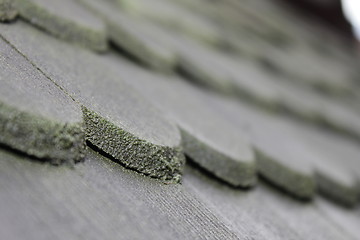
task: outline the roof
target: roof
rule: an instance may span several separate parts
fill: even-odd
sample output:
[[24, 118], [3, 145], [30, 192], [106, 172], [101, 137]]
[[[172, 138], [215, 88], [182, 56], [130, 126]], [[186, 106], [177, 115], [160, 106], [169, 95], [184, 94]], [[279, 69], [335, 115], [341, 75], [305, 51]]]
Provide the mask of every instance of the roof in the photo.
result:
[[6, 239], [41, 238], [91, 239], [120, 237], [130, 239], [358, 239], [360, 182], [360, 124], [358, 59], [349, 46], [349, 42], [334, 31], [305, 16], [301, 15], [285, 4], [275, 1], [258, 0], [254, 1], [164, 0], [63, 0], [0, 0], [0, 51], [0, 168], [1, 236]]

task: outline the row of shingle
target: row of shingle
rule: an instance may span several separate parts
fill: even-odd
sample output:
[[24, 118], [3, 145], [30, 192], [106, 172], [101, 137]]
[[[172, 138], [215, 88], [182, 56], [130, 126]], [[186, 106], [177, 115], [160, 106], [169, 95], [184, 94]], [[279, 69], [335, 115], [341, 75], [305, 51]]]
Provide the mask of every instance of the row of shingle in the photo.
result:
[[[201, 84], [222, 92], [248, 98], [261, 104], [286, 110], [309, 121], [327, 125], [333, 128], [352, 135], [360, 136], [360, 128], [357, 124], [360, 112], [350, 110], [328, 97], [321, 97], [315, 92], [286, 82], [287, 79], [297, 79], [296, 74], [310, 74], [307, 78], [315, 80], [320, 79], [324, 82], [312, 84], [322, 88], [325, 83], [334, 88], [334, 91], [338, 90], [343, 92], [342, 88], [352, 89], [352, 85], [348, 81], [351, 74], [347, 66], [336, 61], [328, 60], [328, 57], [313, 54], [311, 49], [298, 44], [287, 49], [262, 48], [260, 53], [268, 63], [278, 62], [282, 69], [281, 72], [290, 72], [282, 76], [270, 76], [268, 72], [263, 71], [251, 61], [235, 58], [199, 43], [188, 37], [150, 23], [136, 19], [110, 3], [89, 0], [83, 1], [113, 26], [109, 32], [118, 37], [112, 37], [114, 42], [144, 63], [157, 69], [167, 69], [176, 67]], [[149, 2], [140, 0], [134, 5], [146, 12], [142, 14], [151, 19], [156, 16], [170, 23], [169, 16], [152, 12], [152, 8], [140, 7], [143, 1], [146, 6]], [[173, 21], [181, 22], [180, 18], [173, 15]], [[132, 6], [128, 12], [137, 12]], [[161, 7], [155, 9], [161, 12]], [[300, 60], [294, 62], [295, 57]]]
[[[175, 130], [161, 120], [158, 113], [151, 113], [144, 103], [133, 96], [127, 84], [118, 81], [118, 77], [122, 75], [124, 80], [134, 79], [135, 86], [153, 101], [180, 126], [186, 153], [201, 165], [222, 179], [234, 185], [248, 186], [254, 184], [255, 168], [255, 161], [249, 144], [250, 140], [245, 140], [237, 136], [239, 130], [238, 123], [242, 118], [236, 117], [232, 124], [225, 118], [218, 115], [219, 109], [207, 107], [210, 100], [204, 94], [198, 93], [182, 83], [168, 83], [169, 79], [163, 81], [157, 80], [162, 76], [151, 77], [151, 81], [146, 79], [152, 74], [141, 74], [141, 69], [133, 69], [129, 67], [119, 71], [125, 63], [120, 64], [113, 58], [105, 60], [96, 55], [55, 40], [21, 23], [2, 27], [2, 36], [6, 39], [48, 77], [64, 90], [74, 99], [83, 106], [83, 112], [85, 119], [85, 129], [88, 140], [129, 167], [155, 177], [176, 178], [181, 170], [181, 157], [178, 149], [180, 140]], [[285, 144], [280, 142], [269, 148], [272, 139], [280, 139], [286, 143], [288, 138], [281, 135], [282, 127], [272, 130], [273, 126], [261, 128], [262, 122], [253, 126], [258, 134], [241, 133], [248, 138], [256, 138], [251, 142], [256, 146], [259, 168], [263, 175], [280, 186], [300, 197], [311, 197], [315, 189], [315, 183], [312, 164], [303, 163], [294, 151], [290, 151], [290, 157], [283, 155], [281, 147]], [[322, 169], [328, 163], [324, 163], [319, 166], [326, 174], [319, 175], [320, 190], [347, 203], [355, 203], [357, 190], [354, 186], [351, 176], [347, 171], [339, 178], [331, 176], [331, 170]], [[34, 146], [21, 149], [17, 141], [10, 142], [10, 137], [4, 139], [5, 143], [35, 155], [30, 149]], [[30, 137], [35, 140], [44, 138], [45, 134], [32, 133]], [[36, 155], [40, 157], [52, 157], [53, 149], [49, 149], [48, 155]], [[301, 154], [310, 155], [307, 149], [300, 149]], [[172, 92], [174, 88], [179, 89], [178, 96]], [[251, 123], [253, 119], [245, 121], [245, 125]], [[158, 145], [171, 147], [158, 149]], [[143, 157], [147, 157], [148, 161], [139, 161]], [[274, 136], [269, 139], [268, 130]], [[126, 103], [121, 105], [122, 109], [119, 109], [119, 102]], [[334, 186], [343, 191], [334, 191]], [[297, 144], [289, 145], [298, 149]], [[164, 163], [168, 168], [161, 169]], [[341, 179], [350, 177], [350, 181]], [[185, 106], [185, 100], [190, 101]], [[25, 40], [22, 36], [29, 36]], [[237, 111], [228, 111], [233, 114]], [[150, 126], [149, 119], [153, 122]], [[56, 149], [57, 145], [52, 144]]]
[[204, 202], [212, 206], [226, 219], [231, 223], [233, 229], [237, 229], [244, 236], [248, 236], [252, 239], [358, 239], [359, 233], [358, 227], [359, 221], [356, 211], [340, 208], [320, 198], [316, 198], [311, 204], [305, 204], [301, 202], [297, 202], [281, 193], [274, 191], [265, 183], [261, 184], [252, 191], [239, 191], [205, 176], [200, 172], [190, 167], [186, 167], [184, 177], [184, 184], [185, 188], [196, 192], [197, 196]]
[[[259, 172], [274, 183], [300, 197], [312, 197], [316, 184], [321, 191], [343, 203], [354, 204], [358, 201], [360, 175], [358, 170], [359, 164], [357, 157], [359, 153], [356, 143], [334, 134], [285, 118], [270, 114], [232, 99], [225, 99], [195, 88], [179, 79], [167, 77], [163, 78], [130, 66], [124, 61], [118, 62], [112, 59], [119, 71], [119, 76], [124, 76], [124, 79], [131, 79], [130, 83], [139, 91], [176, 122], [182, 131], [185, 151], [192, 159], [212, 173], [224, 180], [235, 185], [247, 186], [248, 184], [242, 177], [235, 178], [240, 171], [233, 165], [236, 164], [243, 169], [243, 177], [247, 175], [245, 171], [245, 165], [241, 166], [237, 161], [248, 162], [249, 154], [240, 146], [244, 144], [244, 140], [254, 148]], [[306, 142], [310, 137], [316, 141], [315, 146], [307, 146]], [[330, 157], [325, 147], [332, 148], [334, 152]], [[327, 135], [331, 139], [326, 141]], [[234, 161], [231, 165], [228, 160]]]
[[332, 239], [357, 239], [359, 235], [357, 212], [338, 207], [318, 198], [311, 204], [297, 202], [271, 189], [264, 184], [252, 191], [240, 191], [208, 178], [189, 165], [185, 170], [184, 185], [166, 185], [153, 181], [127, 170], [90, 150], [86, 152], [86, 162], [75, 166], [75, 170], [64, 166], [56, 168], [0, 149], [0, 207], [1, 237], [7, 239], [37, 239], [41, 238], [70, 239], [84, 238], [89, 239], [112, 239], [116, 238], [135, 239], [149, 238], [154, 239], [196, 239], [200, 238], [215, 239]]
[[[127, 166], [154, 177], [178, 178], [181, 171], [180, 140], [175, 129], [161, 119], [160, 113], [151, 113], [151, 108], [138, 96], [134, 97], [130, 86], [120, 80], [128, 81], [150, 101], [159, 108], [180, 127], [182, 135], [185, 153], [196, 162], [221, 179], [235, 186], [250, 186], [254, 184], [257, 165], [261, 174], [277, 185], [299, 197], [308, 198], [314, 194], [316, 185], [326, 194], [346, 204], [353, 204], [357, 201], [358, 185], [352, 174], [341, 166], [334, 172], [335, 165], [315, 155], [317, 149], [310, 149], [288, 131], [289, 127], [278, 119], [233, 100], [225, 100], [199, 90], [179, 80], [152, 74], [128, 63], [112, 55], [102, 57], [59, 41], [44, 34], [23, 23], [1, 26], [1, 33], [16, 49], [10, 51], [21, 59], [20, 52], [42, 71], [37, 73], [40, 77], [44, 74], [63, 89], [83, 107], [83, 114], [87, 139], [93, 144]], [[54, 158], [52, 148], [44, 148], [44, 145], [19, 146], [18, 136], [5, 128], [8, 137], [1, 141], [35, 156]], [[43, 130], [40, 134], [34, 133], [28, 136], [20, 136], [22, 140], [33, 139], [53, 138], [55, 134]], [[22, 104], [8, 101], [6, 106], [14, 106], [25, 112], [29, 111]], [[48, 154], [43, 156], [30, 151], [31, 148], [47, 149]], [[8, 98], [11, 99], [18, 90], [21, 81], [18, 77], [16, 87], [13, 86]], [[54, 119], [42, 112], [42, 107], [37, 109], [32, 107], [31, 113]], [[29, 104], [39, 105], [29, 94], [21, 96]], [[159, 145], [167, 147], [178, 153], [155, 150]], [[51, 101], [39, 101], [43, 104], [49, 104], [48, 108], [53, 109]], [[170, 163], [168, 169], [161, 169], [166, 163], [163, 158]], [[348, 152], [345, 148], [351, 145], [346, 144], [338, 149]], [[21, 127], [23, 123], [11, 122], [16, 127]], [[256, 147], [256, 157], [252, 151], [252, 146]], [[350, 155], [348, 160], [357, 163]], [[4, 42], [4, 49], [11, 49]], [[342, 161], [340, 156], [333, 161]], [[58, 144], [52, 144], [54, 148], [59, 148]], [[40, 85], [49, 80], [44, 78]], [[23, 58], [24, 64], [31, 65]], [[69, 155], [64, 155], [64, 159], [69, 159]], [[56, 117], [55, 122], [63, 118]], [[29, 36], [25, 40], [22, 36]], [[357, 153], [354, 146], [354, 155]]]
[[[229, 41], [228, 45], [234, 50], [253, 58], [269, 63], [292, 80], [309, 84], [329, 93], [346, 94], [351, 91], [350, 87], [353, 79], [356, 75], [354, 68], [358, 62], [346, 41], [330, 30], [315, 21], [311, 21], [311, 17], [302, 17], [287, 6], [277, 1], [235, 1], [231, 0], [223, 1], [213, 1], [213, 4], [206, 4], [208, 0], [189, 1], [185, 0], [175, 0], [171, 2], [186, 6], [189, 11], [195, 11], [199, 14], [204, 15], [221, 27], [222, 42]], [[303, 67], [309, 71], [302, 71]], [[336, 67], [336, 63], [342, 68]], [[327, 39], [325, 44], [323, 39]]]
[[[146, 1], [142, 0], [128, 1], [67, 0], [58, 6], [50, 1], [34, 0], [28, 1], [14, 0], [13, 4], [19, 11], [21, 16], [58, 37], [101, 51], [105, 50], [108, 38], [148, 65], [157, 69], [165, 70], [174, 66], [177, 60], [184, 50], [167, 43], [168, 39], [164, 40], [162, 28], [175, 30], [188, 36], [210, 43], [214, 46], [229, 45], [234, 49], [247, 52], [249, 48], [254, 49], [252, 57], [267, 63], [284, 73], [289, 79], [306, 80], [318, 88], [340, 93], [347, 94], [352, 90], [350, 80], [357, 75], [352, 74], [354, 58], [349, 57], [350, 54], [338, 53], [346, 50], [343, 44], [338, 44], [336, 35], [325, 31], [320, 27], [313, 27], [314, 23], [304, 23], [287, 13], [288, 9], [278, 8], [276, 4], [263, 1], [239, 3], [229, 0], [224, 3], [217, 3], [207, 4], [208, 0], [188, 1], [181, 0], [171, 1], [156, 0]], [[270, 47], [269, 43], [275, 37], [275, 45], [282, 41], [275, 36], [281, 36], [286, 39], [287, 46]], [[324, 45], [321, 40], [325, 35], [331, 44]], [[93, 11], [96, 15], [92, 14], [80, 5], [85, 5], [88, 9]], [[335, 46], [342, 51], [336, 51], [328, 46]], [[348, 64], [339, 64], [338, 58]], [[134, 32], [134, 28], [143, 30]], [[317, 46], [324, 48], [320, 51]], [[301, 71], [304, 67], [308, 71]], [[194, 8], [198, 14], [193, 13]], [[13, 1], [3, 0], [9, 3]]]
[[[2, 36], [16, 48], [13, 48], [2, 40], [1, 47], [2, 65], [2, 72], [6, 73], [2, 79], [3, 84], [1, 99], [2, 103], [2, 142], [37, 157], [64, 160], [78, 159], [82, 151], [86, 134], [86, 139], [109, 154], [118, 159], [128, 167], [136, 169], [146, 174], [166, 180], [179, 180], [184, 158], [180, 146], [180, 139], [177, 128], [161, 117], [162, 116], [137, 94], [133, 92], [127, 84], [118, 80], [117, 76], [93, 54], [55, 40], [25, 24], [19, 22], [12, 25], [1, 25]], [[69, 95], [67, 97], [57, 86]], [[47, 85], [49, 90], [45, 89]]]

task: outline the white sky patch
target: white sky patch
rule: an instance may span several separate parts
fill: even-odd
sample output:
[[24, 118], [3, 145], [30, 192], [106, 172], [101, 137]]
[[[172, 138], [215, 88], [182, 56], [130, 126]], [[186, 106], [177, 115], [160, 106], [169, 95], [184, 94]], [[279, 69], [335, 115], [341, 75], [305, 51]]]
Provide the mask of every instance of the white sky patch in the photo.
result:
[[351, 23], [352, 24], [354, 33], [358, 40], [359, 39], [360, 41], [360, 0], [342, 0], [342, 2], [343, 10], [347, 18]]

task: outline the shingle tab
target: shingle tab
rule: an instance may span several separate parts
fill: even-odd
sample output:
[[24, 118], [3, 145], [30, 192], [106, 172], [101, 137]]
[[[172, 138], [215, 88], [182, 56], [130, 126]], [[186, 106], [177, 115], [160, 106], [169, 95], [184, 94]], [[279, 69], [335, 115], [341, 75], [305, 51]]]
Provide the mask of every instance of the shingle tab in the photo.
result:
[[[231, 222], [233, 228], [238, 229], [245, 238], [252, 239], [320, 239], [357, 239], [351, 233], [338, 227], [340, 226], [333, 222], [313, 203], [307, 204], [295, 201], [282, 193], [275, 191], [267, 185], [260, 184], [257, 188], [250, 192], [246, 192], [223, 185], [215, 181], [192, 167], [186, 167], [184, 175], [184, 184], [185, 188], [196, 192], [200, 199], [205, 202], [212, 205], [214, 209], [221, 213], [224, 218]], [[345, 220], [349, 221], [350, 217]]]
[[8, 146], [39, 158], [44, 158], [54, 163], [69, 162], [75, 162], [82, 159], [85, 146], [85, 133], [83, 127], [83, 121], [80, 106], [64, 93], [53, 83], [48, 79], [20, 54], [2, 39], [0, 39], [0, 69], [1, 73], [0, 80], [0, 142]]
[[[314, 53], [313, 49], [307, 47], [301, 46], [295, 46], [287, 50], [280, 50], [272, 48], [267, 49], [264, 54], [266, 59], [279, 69], [280, 73], [284, 74], [287, 78], [287, 79], [304, 83], [324, 92], [328, 92], [329, 94], [340, 95], [345, 95], [351, 93], [351, 83], [352, 77], [355, 72], [351, 70], [348, 66], [340, 64], [331, 58], [324, 56], [320, 56]], [[304, 68], [308, 71], [303, 71]]]
[[185, 152], [191, 159], [224, 181], [232, 185], [245, 187], [253, 185], [256, 180], [256, 168], [254, 158], [254, 154], [250, 145], [242, 135], [241, 129], [234, 126], [208, 105], [207, 98], [205, 97], [207, 93], [197, 89], [177, 78], [166, 77], [148, 72], [136, 67], [130, 65], [122, 59], [114, 56], [110, 60], [118, 71], [119, 75], [126, 79], [139, 91], [163, 111], [165, 115], [175, 122], [180, 127]]
[[359, 191], [360, 167], [360, 161], [358, 160], [360, 153], [357, 143], [338, 135], [319, 129], [313, 128], [292, 122], [288, 122], [291, 123], [297, 132], [298, 137], [304, 141], [312, 151], [318, 152], [321, 157], [316, 163], [316, 170], [320, 191], [329, 197], [344, 204], [352, 206], [358, 202], [360, 195]]
[[63, 39], [73, 42], [79, 45], [84, 46], [97, 51], [104, 51], [107, 47], [107, 42], [106, 29], [104, 23], [98, 18], [74, 0], [64, 0], [60, 1], [54, 0], [14, 0], [14, 4], [19, 13], [24, 19], [57, 37]]
[[58, 40], [43, 33], [22, 22], [11, 25], [0, 25], [0, 34], [7, 39], [36, 66], [73, 98], [82, 105], [85, 124], [86, 137], [90, 142], [128, 167], [148, 175], [170, 181], [180, 181], [184, 158], [182, 151], [180, 134], [176, 126], [168, 121], [151, 105], [138, 94], [127, 84], [119, 79], [119, 75], [101, 61], [101, 56]]
[[314, 176], [314, 169], [311, 160], [314, 156], [312, 152], [308, 149], [295, 137], [291, 133], [291, 129], [279, 123], [275, 117], [269, 113], [254, 108], [250, 105], [243, 104], [237, 101], [218, 97], [219, 98], [208, 99], [209, 103], [234, 124], [243, 130], [256, 152], [256, 158], [258, 163], [259, 173], [271, 182], [281, 188], [287, 191], [293, 195], [302, 198], [310, 198], [315, 194], [316, 186]]
[[[302, 16], [291, 9], [285, 1], [268, 0], [29, 0], [0, 0], [0, 29], [0, 158], [0, 238], [55, 239], [264, 239], [274, 240], [291, 239], [359, 239], [360, 164], [359, 157], [360, 123], [358, 70], [359, 60], [349, 41], [306, 15]], [[85, 161], [56, 167], [42, 159], [55, 163]], [[189, 161], [183, 174], [186, 154]], [[18, 21], [11, 22], [19, 12]]]
[[118, 6], [107, 1], [91, 0], [80, 0], [84, 5], [91, 9], [94, 13], [99, 15], [106, 22], [108, 30], [108, 38], [113, 41], [113, 43], [134, 57], [142, 63], [154, 69], [162, 71], [168, 72], [175, 66], [176, 57], [172, 49], [168, 48], [152, 37], [152, 35], [148, 33], [155, 30], [157, 27], [149, 23], [145, 24], [140, 20], [130, 16], [126, 12], [121, 10]]
[[15, 7], [14, 5], [14, 1], [12, 0], [0, 0], [0, 21], [10, 21], [14, 19], [18, 14], [18, 12]]
[[173, 47], [179, 56], [179, 68], [185, 73], [187, 77], [197, 83], [227, 95], [234, 95], [246, 100], [271, 109], [277, 110], [281, 113], [285, 111], [297, 117], [312, 123], [316, 123], [322, 126], [326, 126], [336, 131], [359, 138], [360, 134], [359, 113], [349, 108], [335, 99], [322, 95], [310, 88], [286, 81], [283, 77], [273, 75], [268, 73], [255, 62], [248, 59], [244, 59], [234, 56], [228, 55], [181, 37], [175, 37], [164, 31], [160, 39], [166, 39], [165, 43]]
[[[324, 130], [313, 127], [292, 119], [279, 116], [267, 113], [253, 107], [233, 101], [215, 101], [215, 105], [219, 105], [219, 110], [235, 122], [247, 130], [250, 141], [254, 146], [257, 152], [257, 159], [259, 162], [259, 172], [269, 180], [277, 185], [298, 196], [311, 196], [317, 188], [325, 195], [346, 205], [354, 205], [357, 201], [359, 193], [357, 187], [357, 178], [355, 177], [354, 170], [350, 170], [348, 166], [353, 166], [356, 170], [356, 153], [355, 148], [356, 143]], [[342, 164], [345, 159], [347, 164]], [[341, 139], [346, 142], [341, 143]], [[332, 150], [326, 150], [327, 147]]]

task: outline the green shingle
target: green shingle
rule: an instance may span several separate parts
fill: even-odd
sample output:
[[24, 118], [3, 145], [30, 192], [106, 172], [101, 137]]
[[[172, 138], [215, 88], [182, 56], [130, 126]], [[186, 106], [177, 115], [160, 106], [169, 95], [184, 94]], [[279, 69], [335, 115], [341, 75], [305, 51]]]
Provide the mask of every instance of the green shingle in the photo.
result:
[[86, 138], [94, 145], [128, 167], [153, 177], [174, 182], [180, 181], [184, 158], [182, 151], [180, 134], [177, 127], [162, 117], [158, 110], [153, 107], [120, 78], [118, 74], [106, 66], [105, 62], [101, 61], [102, 57], [94, 53], [51, 37], [22, 22], [11, 25], [1, 25], [1, 34], [13, 44], [22, 53], [26, 56], [54, 82], [61, 87], [82, 106], [85, 124]]
[[[260, 182], [259, 186], [251, 191], [243, 191], [235, 189], [215, 181], [192, 167], [186, 167], [184, 173], [184, 187], [197, 193], [198, 198], [211, 206], [230, 222], [232, 228], [239, 230], [241, 238], [250, 239], [316, 239], [320, 240], [325, 239], [356, 239], [348, 232], [342, 229], [325, 215], [317, 205], [318, 201], [307, 203], [296, 201], [292, 198], [282, 192], [274, 191], [274, 188], [269, 186], [264, 182]], [[345, 220], [349, 221], [350, 217]]]
[[77, 44], [98, 51], [103, 51], [107, 49], [107, 40], [105, 24], [98, 18], [89, 12], [75, 0], [64, 0], [60, 1], [54, 0], [15, 0], [14, 4], [19, 13], [24, 19], [57, 37]]
[[158, 0], [116, 0], [123, 9], [136, 16], [142, 17], [146, 21], [150, 21], [167, 28], [201, 41], [206, 43], [215, 44], [219, 43], [220, 39], [220, 33], [215, 25], [208, 19], [188, 11], [181, 6], [175, 4], [170, 1]]
[[102, 18], [107, 25], [109, 39], [117, 46], [134, 57], [143, 64], [159, 71], [169, 72], [175, 66], [176, 57], [172, 49], [168, 48], [152, 37], [154, 35], [148, 32], [155, 31], [156, 26], [148, 23], [144, 23], [138, 19], [130, 16], [129, 14], [121, 10], [118, 6], [107, 1], [91, 0], [81, 0], [82, 3]]
[[36, 157], [46, 159], [53, 163], [70, 162], [75, 162], [82, 159], [85, 146], [85, 133], [83, 127], [83, 121], [80, 107], [69, 97], [65, 94], [53, 83], [48, 79], [20, 54], [4, 41], [0, 38], [0, 69], [1, 73], [0, 82], [0, 142], [10, 147]]
[[18, 12], [15, 7], [14, 5], [14, 1], [12, 0], [0, 0], [0, 21], [10, 21], [14, 19], [18, 14]]
[[307, 199], [312, 198], [315, 193], [316, 187], [314, 176], [314, 169], [311, 161], [314, 157], [311, 152], [295, 137], [291, 133], [292, 129], [280, 123], [270, 114], [259, 109], [254, 108], [250, 105], [243, 104], [237, 101], [220, 98], [208, 100], [214, 108], [218, 110], [219, 114], [222, 114], [240, 129], [242, 129], [251, 143], [254, 147], [256, 154], [256, 159], [258, 163], [258, 172], [269, 181], [280, 188], [297, 197]]
[[182, 80], [151, 73], [130, 65], [124, 59], [113, 57], [109, 60], [121, 76], [131, 84], [159, 108], [161, 109], [166, 116], [177, 124], [181, 131], [183, 144], [185, 153], [195, 162], [222, 180], [232, 185], [246, 187], [254, 185], [256, 181], [256, 167], [252, 147], [242, 135], [241, 129], [239, 129], [224, 118], [216, 111], [209, 106], [206, 97], [207, 93], [200, 90], [196, 89]]
[[360, 163], [358, 159], [360, 152], [357, 143], [339, 135], [320, 129], [308, 127], [298, 124], [293, 124], [293, 126], [297, 131], [299, 139], [300, 138], [307, 144], [309, 149], [318, 153], [322, 160], [316, 163], [317, 181], [321, 192], [328, 197], [348, 206], [354, 206], [358, 202], [360, 195], [359, 183], [360, 177]]

